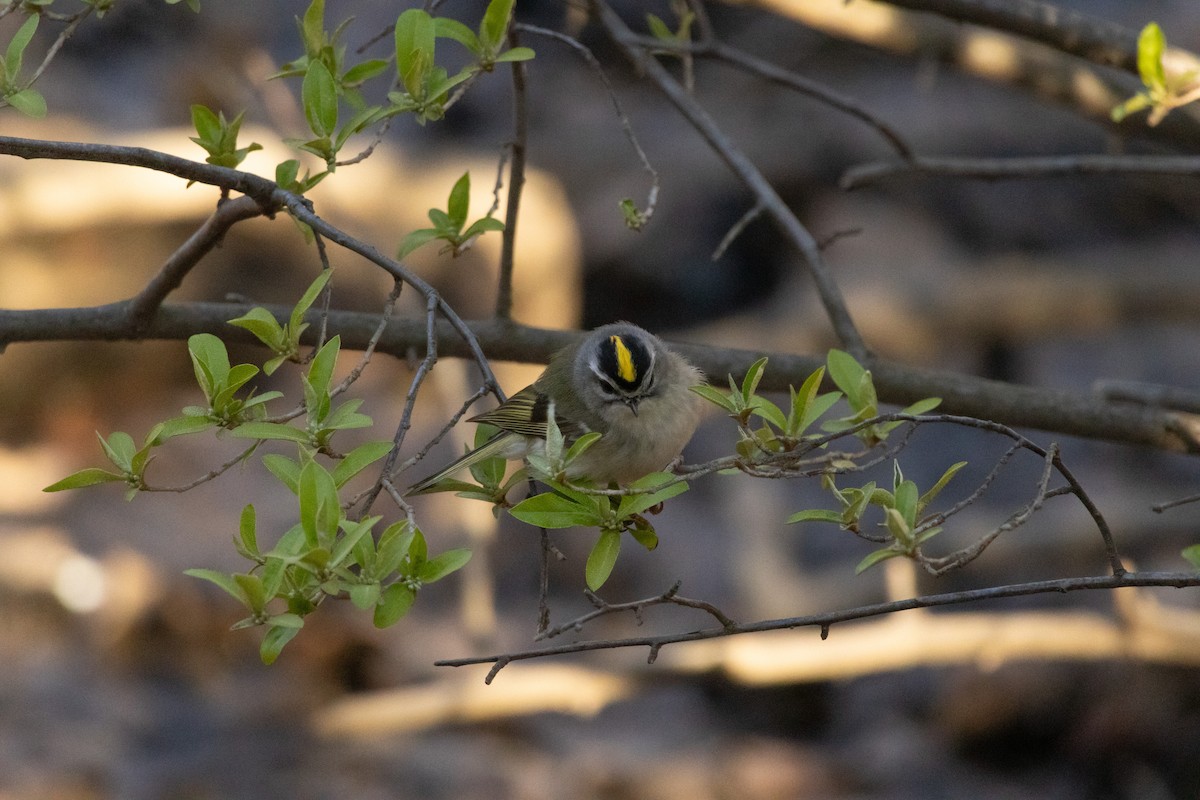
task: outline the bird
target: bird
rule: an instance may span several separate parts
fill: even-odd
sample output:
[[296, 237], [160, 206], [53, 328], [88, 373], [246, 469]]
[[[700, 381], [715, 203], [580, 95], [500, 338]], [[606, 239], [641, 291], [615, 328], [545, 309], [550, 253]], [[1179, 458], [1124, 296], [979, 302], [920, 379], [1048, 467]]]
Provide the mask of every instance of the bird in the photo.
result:
[[532, 383], [492, 410], [466, 420], [494, 426], [500, 430], [493, 438], [406, 490], [406, 496], [434, 491], [437, 484], [454, 473], [493, 456], [515, 461], [544, 450], [550, 409], [567, 446], [588, 432], [598, 432], [602, 436], [566, 466], [567, 479], [589, 478], [596, 486], [624, 485], [668, 466], [681, 453], [700, 421], [703, 399], [690, 388], [705, 381], [701, 372], [656, 336], [631, 322], [617, 322], [593, 329], [584, 338], [554, 353], [542, 374]]

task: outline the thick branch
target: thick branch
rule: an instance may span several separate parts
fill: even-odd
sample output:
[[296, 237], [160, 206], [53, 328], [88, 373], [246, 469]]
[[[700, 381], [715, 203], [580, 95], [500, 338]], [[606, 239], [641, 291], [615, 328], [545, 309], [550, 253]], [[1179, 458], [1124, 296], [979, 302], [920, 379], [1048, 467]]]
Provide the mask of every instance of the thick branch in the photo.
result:
[[[955, 373], [917, 368], [873, 358], [868, 363], [883, 401], [903, 405], [928, 396], [942, 397], [945, 412], [1094, 439], [1137, 444], [1179, 452], [1200, 452], [1190, 417], [1149, 407], [1105, 402], [1096, 398], [1066, 391], [1017, 385]], [[81, 340], [184, 339], [197, 332], [209, 332], [230, 340], [257, 342], [248, 332], [225, 323], [249, 311], [245, 304], [203, 303], [163, 305], [142, 334], [131, 327], [127, 301], [89, 309], [0, 310], [0, 345], [16, 342]], [[438, 322], [439, 357], [485, 358], [526, 363], [545, 363], [552, 353], [584, 335], [579, 332], [539, 329], [499, 320], [469, 322], [469, 339], [461, 338], [448, 322]], [[729, 374], [740, 376], [763, 352], [678, 343], [674, 347], [719, 383]], [[759, 387], [765, 391], [786, 391], [788, 384], [796, 385], [824, 362], [819, 357], [771, 352], [769, 366]], [[375, 335], [380, 318], [376, 314], [333, 310], [327, 315], [330, 331], [341, 335], [344, 348], [364, 349]], [[377, 351], [401, 357], [427, 343], [425, 321], [411, 319], [392, 319], [378, 339]], [[290, 308], [267, 306], [280, 321], [286, 321]]]

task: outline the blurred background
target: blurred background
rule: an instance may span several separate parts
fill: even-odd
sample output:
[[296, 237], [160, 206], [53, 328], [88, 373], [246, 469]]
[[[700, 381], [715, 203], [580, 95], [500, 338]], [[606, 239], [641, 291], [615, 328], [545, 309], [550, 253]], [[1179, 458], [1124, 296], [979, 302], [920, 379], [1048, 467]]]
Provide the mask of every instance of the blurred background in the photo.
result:
[[[423, 590], [411, 617], [383, 632], [348, 604], [326, 603], [273, 667], [259, 664], [257, 631], [229, 631], [241, 608], [181, 571], [190, 567], [245, 569], [230, 543], [242, 505], [254, 501], [263, 531], [287, 527], [290, 495], [256, 463], [188, 493], [124, 498], [110, 486], [47, 496], [39, 489], [102, 458], [94, 431], [143, 433], [197, 398], [184, 342], [11, 344], [0, 357], [0, 797], [9, 798], [806, 798], [1194, 798], [1200, 795], [1200, 594], [1192, 590], [1100, 592], [997, 602], [834, 627], [825, 642], [814, 628], [665, 648], [654, 666], [636, 649], [511, 664], [485, 687], [487, 668], [435, 669], [434, 660], [528, 649], [536, 629], [538, 535], [476, 503], [423, 497], [417, 513], [433, 550], [470, 545], [477, 554], [465, 572]], [[1200, 371], [1198, 187], [1191, 178], [1090, 177], [989, 183], [913, 176], [846, 193], [837, 181], [849, 167], [892, 156], [879, 134], [808, 99], [716, 63], [695, 63], [695, 94], [818, 238], [871, 348], [905, 363], [1084, 393], [1113, 379], [1192, 388]], [[703, 142], [571, 4], [520, 0], [518, 19], [576, 36], [596, 54], [663, 185], [652, 223], [638, 234], [625, 228], [617, 204], [628, 196], [641, 207], [650, 188], [597, 73], [563, 43], [529, 35], [529, 179], [518, 230], [516, 319], [539, 326], [576, 329], [628, 318], [675, 341], [818, 355], [834, 344], [801, 261], [765, 220], [753, 221], [714, 261], [713, 252], [754, 201]], [[1007, 37], [864, 1], [709, 3], [714, 30], [724, 41], [860, 100], [926, 155], [1000, 156], [1196, 150], [1195, 120], [1117, 131], [1097, 109], [1095, 84], [1133, 95], [1136, 81]], [[658, 595], [679, 581], [682, 595], [712, 602], [738, 621], [802, 615], [910, 595], [1105, 572], [1100, 536], [1080, 505], [1059, 497], [964, 570], [935, 580], [896, 567], [852, 575], [869, 545], [830, 526], [783, 524], [794, 510], [830, 504], [817, 486], [712, 475], [655, 519], [662, 546], [651, 554], [627, 546], [603, 595], [613, 603]], [[141, 146], [202, 159], [189, 137], [190, 103], [247, 115], [240, 141], [264, 144], [243, 167], [269, 177], [305, 127], [294, 83], [264, 79], [302, 51], [290, 18], [304, 13], [302, 2], [205, 3], [200, 14], [152, 0], [125, 0], [79, 29], [37, 85], [52, 109], [46, 121], [0, 114], [0, 134]], [[133, 295], [211, 211], [217, 193], [166, 176], [113, 166], [0, 158], [0, 305], [8, 309], [98, 305]], [[311, 194], [321, 216], [389, 253], [470, 168], [473, 219], [491, 206], [498, 161], [513, 128], [509, 80], [498, 69], [434, 125], [397, 119], [370, 160], [341, 170]], [[1197, 492], [1196, 459], [1030, 431], [1041, 445], [1055, 440], [1138, 569], [1186, 569], [1178, 551], [1199, 540], [1193, 505], [1154, 515], [1150, 505]], [[292, 303], [321, 266], [287, 219], [241, 223], [172, 298]], [[922, 429], [900, 458], [906, 475], [927, 486], [954, 460], [970, 462], [944, 495], [949, 505], [979, 485], [1009, 444], [976, 430]], [[469, 319], [491, 314], [499, 239], [490, 235], [457, 261], [426, 247], [409, 259]], [[947, 550], [972, 542], [1030, 501], [1043, 466], [1026, 453], [937, 542]], [[1174, 45], [1200, 50], [1200, 21], [1186, 0], [1060, 2], [1135, 30], [1154, 18]], [[556, 642], [682, 631], [714, 624], [701, 611], [660, 607], [601, 619]], [[395, 429], [413, 365], [377, 356], [356, 388], [383, 439]], [[551, 610], [556, 625], [591, 610], [581, 591], [590, 533], [572, 530], [554, 536], [566, 559], [551, 568]], [[418, 406], [413, 448], [437, 430], [475, 386], [467, 366], [444, 360]], [[237, 443], [186, 436], [165, 448], [152, 474], [163, 485], [183, 483], [232, 456]], [[334, 249], [336, 307], [378, 312], [391, 281]], [[352, 51], [391, 27], [404, 5], [329, 1], [327, 25], [355, 17], [345, 39]], [[687, 450], [690, 463], [729, 453], [736, 432], [714, 416]], [[666, 3], [613, 3], [635, 30], [647, 9], [670, 21]], [[537, 374], [537, 366], [496, 365], [510, 393]], [[475, 24], [484, 3], [449, 0], [438, 12]], [[434, 451], [428, 469], [460, 448], [466, 434]], [[295, 376], [284, 371], [262, 387], [295, 390]], [[235, 360], [262, 358], [260, 351], [233, 348]], [[401, 312], [420, 313], [409, 292]]]

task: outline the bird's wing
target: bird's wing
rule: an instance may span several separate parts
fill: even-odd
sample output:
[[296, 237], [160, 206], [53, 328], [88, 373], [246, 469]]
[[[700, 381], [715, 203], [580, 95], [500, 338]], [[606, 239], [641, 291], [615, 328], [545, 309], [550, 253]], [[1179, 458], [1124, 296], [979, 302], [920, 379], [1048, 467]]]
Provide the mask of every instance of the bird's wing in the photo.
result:
[[[501, 430], [544, 439], [546, 437], [547, 417], [550, 406], [550, 398], [532, 385], [515, 394], [497, 408], [471, 418], [467, 421], [493, 425]], [[555, 420], [565, 439], [570, 442], [588, 432], [589, 428], [581, 423], [564, 419], [556, 410]]]

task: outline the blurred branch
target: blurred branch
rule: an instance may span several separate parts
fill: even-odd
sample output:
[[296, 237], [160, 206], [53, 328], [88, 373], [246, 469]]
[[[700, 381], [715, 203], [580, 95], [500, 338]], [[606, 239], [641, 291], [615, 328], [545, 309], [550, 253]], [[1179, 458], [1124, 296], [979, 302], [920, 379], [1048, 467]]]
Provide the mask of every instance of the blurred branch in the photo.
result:
[[643, 48], [654, 51], [688, 53], [695, 56], [725, 62], [731, 66], [814, 99], [836, 110], [858, 119], [876, 130], [902, 158], [912, 157], [912, 148], [894, 128], [867, 108], [848, 96], [843, 95], [824, 85], [716, 40], [702, 41], [694, 43], [678, 42], [663, 42], [652, 37], [631, 35], [629, 40], [638, 42]]
[[[955, 69], [1056, 102], [1123, 135], [1134, 135], [1191, 151], [1200, 148], [1200, 116], [1189, 108], [1170, 115], [1157, 127], [1148, 127], [1142, 117], [1129, 117], [1118, 126], [1111, 121], [1110, 111], [1141, 85], [1127, 73], [1136, 74], [1136, 31], [1045, 4], [968, 0], [900, 0], [896, 2], [861, 0], [848, 5], [842, 0], [752, 0], [756, 6], [834, 36], [930, 64], [935, 59], [952, 65]], [[1171, 73], [1196, 68], [1198, 63], [1194, 55], [1170, 47], [1164, 57]], [[1098, 63], [1114, 65], [1128, 73], [1093, 68]], [[961, 25], [965, 21], [976, 22], [979, 26]]]
[[[495, 310], [495, 315], [501, 319], [511, 319], [513, 300], [513, 279], [515, 244], [521, 197], [525, 182], [525, 173], [528, 119], [525, 63], [518, 61], [510, 64], [513, 95], [513, 137], [510, 143], [509, 184], [499, 269], [499, 277]], [[515, 30], [509, 30], [508, 42], [510, 49], [519, 46], [519, 37]]]
[[733, 144], [703, 107], [641, 46], [640, 40], [603, 0], [593, 0], [592, 8], [608, 35], [637, 69], [649, 78], [707, 142], [714, 151], [754, 195], [766, 215], [773, 220], [789, 242], [803, 257], [813, 278], [826, 313], [838, 338], [850, 353], [861, 360], [867, 358], [867, 347], [848, 310], [839, 287], [825, 264], [816, 241], [750, 159]]
[[849, 168], [840, 180], [843, 189], [856, 189], [899, 175], [908, 173], [988, 180], [1024, 179], [1103, 174], [1163, 175], [1191, 177], [1200, 177], [1200, 156], [1116, 156], [1096, 154], [1062, 156], [997, 158], [915, 157], [902, 161], [868, 163]]

